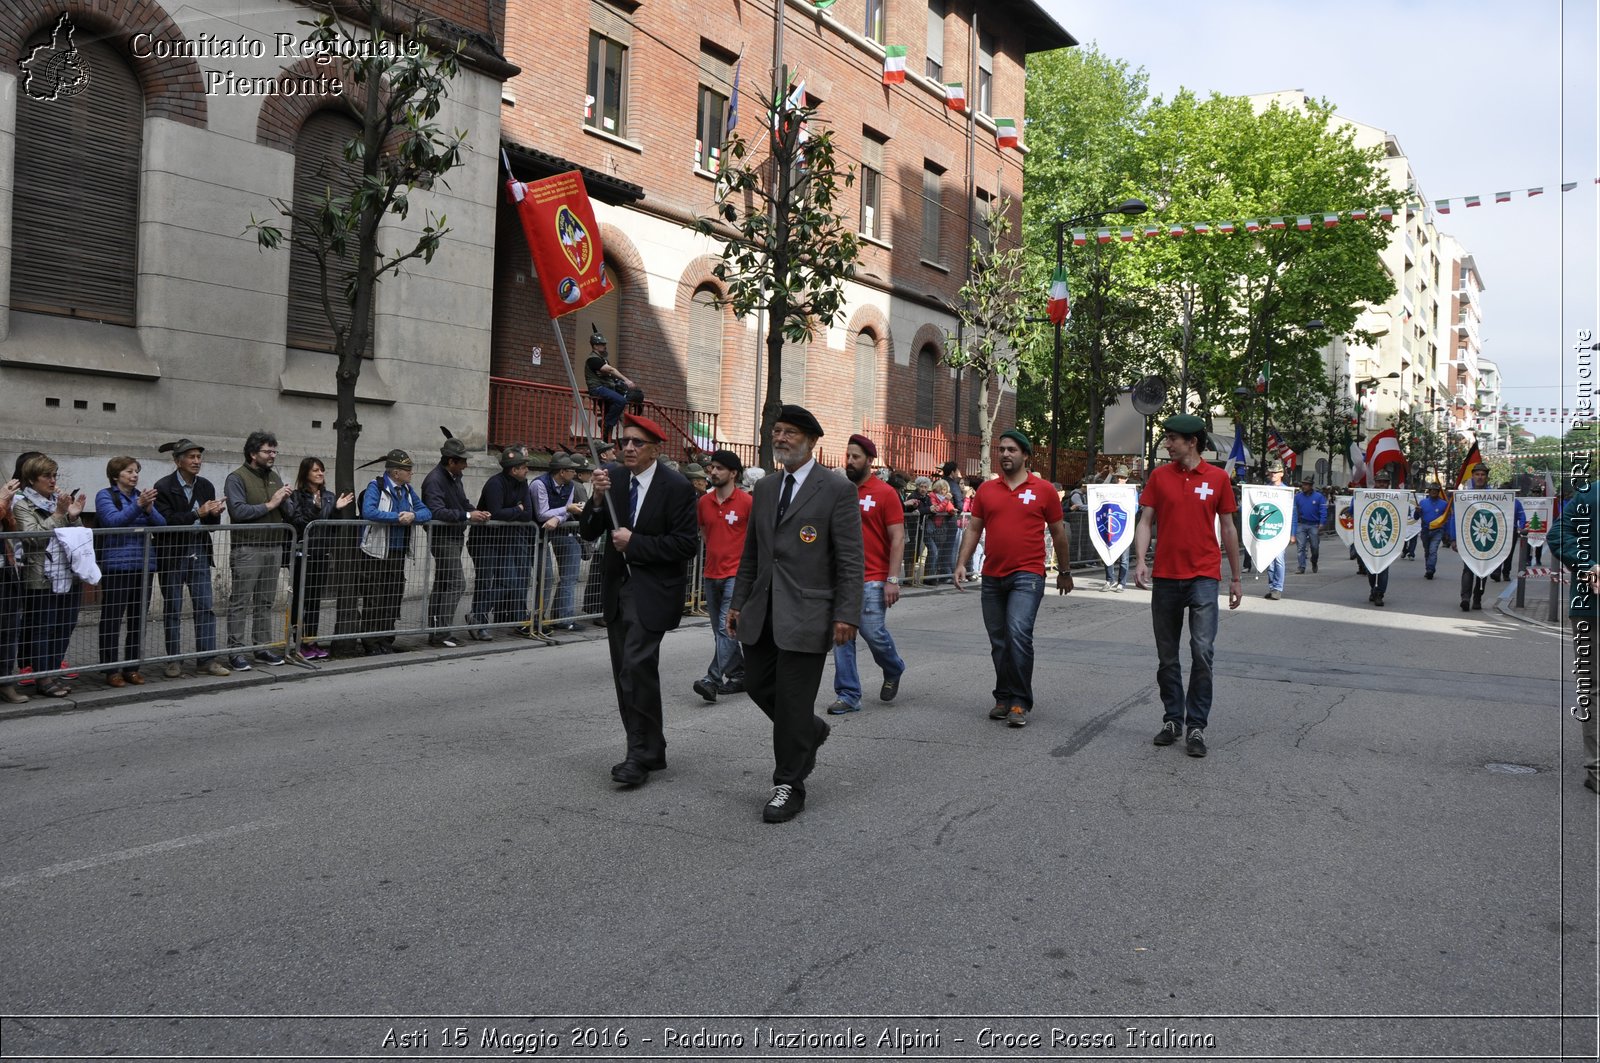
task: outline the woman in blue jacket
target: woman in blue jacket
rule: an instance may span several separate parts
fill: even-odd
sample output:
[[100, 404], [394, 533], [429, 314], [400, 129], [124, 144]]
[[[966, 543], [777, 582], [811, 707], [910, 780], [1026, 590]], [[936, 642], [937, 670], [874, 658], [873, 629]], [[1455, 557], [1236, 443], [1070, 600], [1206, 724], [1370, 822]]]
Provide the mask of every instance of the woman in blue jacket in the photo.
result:
[[[99, 532], [97, 556], [102, 571], [99, 646], [101, 663], [106, 666], [118, 660], [118, 648], [121, 641], [123, 668], [104, 671], [109, 686], [141, 685], [146, 681], [136, 666], [142, 655], [142, 635], [148, 609], [151, 575], [155, 571], [156, 545], [148, 534], [117, 533], [107, 530], [165, 526], [165, 519], [155, 506], [157, 492], [153, 487], [138, 491], [141, 464], [130, 455], [112, 458], [107, 465], [108, 488], [100, 490], [95, 499]], [[122, 627], [126, 626], [125, 638], [119, 639]]]

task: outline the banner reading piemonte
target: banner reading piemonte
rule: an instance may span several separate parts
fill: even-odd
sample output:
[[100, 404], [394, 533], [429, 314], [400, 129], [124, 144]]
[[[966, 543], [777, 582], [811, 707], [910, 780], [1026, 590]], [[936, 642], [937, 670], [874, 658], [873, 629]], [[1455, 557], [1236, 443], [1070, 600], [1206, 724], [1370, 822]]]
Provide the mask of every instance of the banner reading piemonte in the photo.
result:
[[580, 171], [572, 171], [525, 184], [512, 180], [507, 185], [531, 251], [532, 262], [552, 319], [572, 312], [610, 292], [599, 231]]
[[1259, 572], [1264, 570], [1284, 554], [1289, 540], [1294, 490], [1288, 486], [1248, 485], [1241, 487], [1241, 517], [1242, 545], [1249, 555], [1254, 569]]
[[1405, 541], [1404, 531], [1405, 509], [1411, 492], [1400, 490], [1362, 489], [1355, 490], [1352, 506], [1353, 540], [1359, 558], [1370, 572], [1375, 574], [1384, 571], [1398, 558]]
[[1512, 492], [1501, 490], [1457, 490], [1453, 502], [1456, 525], [1457, 548], [1464, 565], [1478, 577], [1485, 577], [1503, 564], [1512, 549], [1515, 499]]
[[1553, 499], [1549, 497], [1531, 497], [1522, 499], [1526, 520], [1525, 535], [1530, 548], [1544, 546], [1553, 518]]
[[1138, 504], [1138, 487], [1132, 484], [1088, 484], [1086, 497], [1089, 515], [1089, 536], [1103, 563], [1109, 566], [1131, 546], [1135, 529]]

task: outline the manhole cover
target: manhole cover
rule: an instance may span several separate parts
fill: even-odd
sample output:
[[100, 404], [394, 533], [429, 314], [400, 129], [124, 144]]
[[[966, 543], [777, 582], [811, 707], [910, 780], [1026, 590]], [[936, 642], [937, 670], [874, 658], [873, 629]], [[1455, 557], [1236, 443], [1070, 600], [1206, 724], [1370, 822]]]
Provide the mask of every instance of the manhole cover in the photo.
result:
[[1537, 773], [1537, 768], [1531, 766], [1511, 763], [1492, 762], [1485, 765], [1487, 770], [1494, 773], [1513, 775], [1524, 775]]

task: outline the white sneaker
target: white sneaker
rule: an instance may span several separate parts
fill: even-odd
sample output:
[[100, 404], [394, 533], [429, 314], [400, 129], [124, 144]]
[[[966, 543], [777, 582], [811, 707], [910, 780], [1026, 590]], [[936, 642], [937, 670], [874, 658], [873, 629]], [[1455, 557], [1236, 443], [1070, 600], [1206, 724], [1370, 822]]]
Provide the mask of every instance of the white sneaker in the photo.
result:
[[1120, 593], [1125, 590], [1125, 586], [1122, 584], [1114, 584], [1109, 587], [1113, 592]]

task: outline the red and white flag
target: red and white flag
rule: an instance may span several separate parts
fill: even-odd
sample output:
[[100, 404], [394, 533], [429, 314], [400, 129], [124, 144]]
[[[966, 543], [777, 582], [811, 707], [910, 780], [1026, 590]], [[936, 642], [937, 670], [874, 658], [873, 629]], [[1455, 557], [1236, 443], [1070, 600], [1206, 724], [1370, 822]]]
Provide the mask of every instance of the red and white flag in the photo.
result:
[[1397, 464], [1398, 469], [1394, 470], [1394, 482], [1397, 486], [1403, 483], [1405, 478], [1406, 462], [1399, 446], [1397, 433], [1392, 427], [1373, 436], [1368, 443], [1366, 453], [1366, 467], [1373, 478], [1386, 467]]

